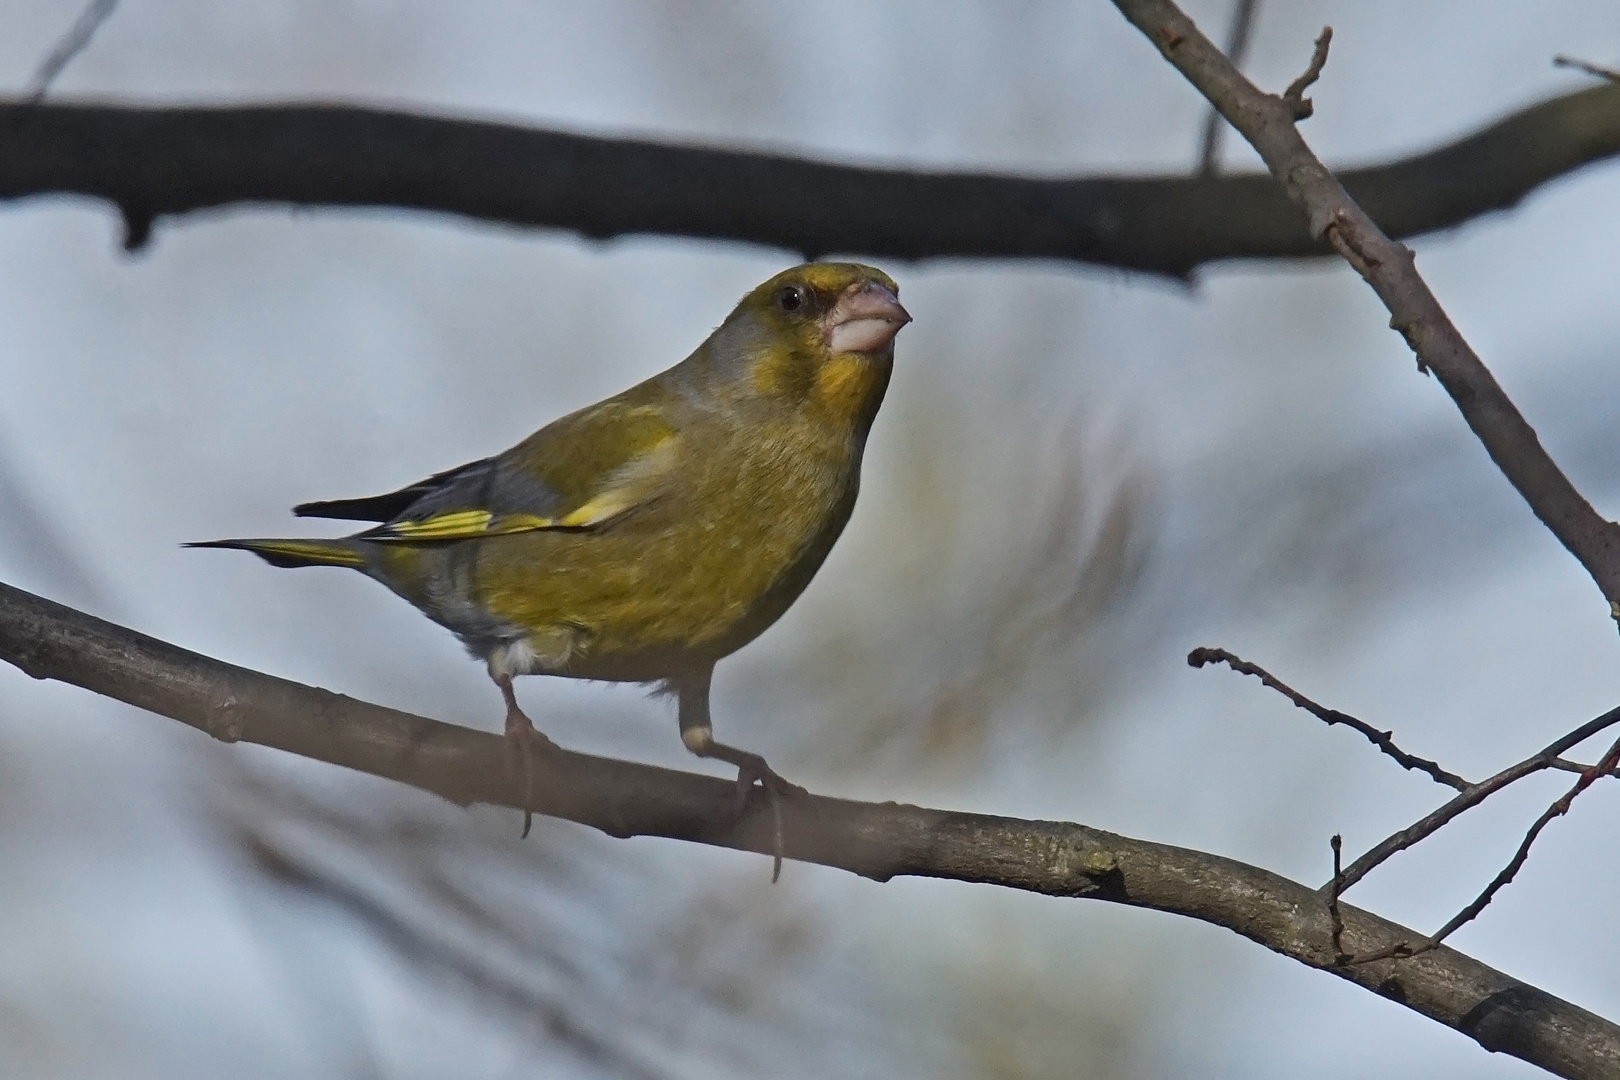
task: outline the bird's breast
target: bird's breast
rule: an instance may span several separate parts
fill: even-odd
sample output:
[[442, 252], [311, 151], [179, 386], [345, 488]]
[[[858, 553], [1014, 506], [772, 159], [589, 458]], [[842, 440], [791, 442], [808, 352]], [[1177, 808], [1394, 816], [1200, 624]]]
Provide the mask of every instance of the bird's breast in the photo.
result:
[[714, 596], [720, 607], [740, 621], [774, 621], [814, 574], [849, 518], [858, 487], [860, 448], [855, 438], [822, 438], [816, 434], [791, 430], [756, 433], [744, 453], [721, 456], [741, 465], [732, 476], [722, 464], [707, 486], [709, 495], [693, 516], [704, 532], [692, 550], [702, 550], [690, 573], [695, 576], [693, 597]]

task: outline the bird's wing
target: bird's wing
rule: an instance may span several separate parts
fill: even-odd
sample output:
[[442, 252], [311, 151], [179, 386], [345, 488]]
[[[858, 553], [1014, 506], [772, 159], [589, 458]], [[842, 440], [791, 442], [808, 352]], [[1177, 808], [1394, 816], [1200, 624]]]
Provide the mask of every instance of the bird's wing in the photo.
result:
[[385, 522], [359, 535], [367, 540], [406, 542], [456, 540], [546, 529], [586, 529], [601, 526], [658, 494], [672, 471], [680, 434], [657, 407], [612, 399], [561, 419], [504, 454], [456, 468], [385, 496], [300, 507], [314, 516], [352, 517], [388, 512]]
[[427, 495], [462, 485], [491, 466], [492, 460], [484, 459], [441, 472], [399, 490], [378, 496], [304, 503], [293, 507], [295, 516], [375, 522], [387, 522], [403, 514]]

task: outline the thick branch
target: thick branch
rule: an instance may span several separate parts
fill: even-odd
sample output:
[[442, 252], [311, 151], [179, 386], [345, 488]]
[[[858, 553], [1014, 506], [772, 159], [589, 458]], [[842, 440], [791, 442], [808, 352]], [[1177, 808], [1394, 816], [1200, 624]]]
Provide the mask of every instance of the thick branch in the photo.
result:
[[[1343, 949], [1364, 955], [1419, 936], [1396, 924], [1339, 902], [1339, 933], [1322, 894], [1268, 871], [1201, 852], [1127, 838], [1085, 826], [807, 796], [785, 801], [785, 855], [878, 879], [915, 875], [993, 884], [1056, 896], [1093, 898], [1175, 913], [1223, 926], [1282, 954], [1370, 989], [1468, 1035], [1490, 1050], [1509, 1053], [1566, 1077], [1595, 1078], [1620, 1071], [1620, 1027], [1443, 946], [1412, 958], [1346, 966], [1336, 959]], [[503, 766], [503, 741], [497, 736], [383, 708], [219, 662], [0, 584], [0, 656], [34, 677], [64, 680], [184, 722], [223, 740], [252, 742], [401, 781], [461, 803], [519, 804], [517, 780]], [[727, 812], [735, 790], [731, 781], [562, 751], [543, 760], [529, 809], [593, 826], [616, 836], [653, 835], [765, 853], [772, 850], [770, 814], [758, 803], [738, 821]]]
[[1590, 574], [1620, 620], [1620, 528], [1600, 516], [1550, 458], [1536, 434], [1453, 324], [1416, 269], [1410, 249], [1390, 239], [1310, 150], [1295, 126], [1301, 102], [1262, 92], [1247, 80], [1170, 0], [1115, 0], [1116, 5], [1256, 149], [1288, 196], [1306, 216], [1311, 237], [1327, 238], [1375, 291], [1391, 314], [1391, 326], [1403, 334], [1423, 369], [1437, 376], [1490, 456], [1536, 514]]
[[[937, 173], [844, 166], [784, 156], [592, 137], [509, 125], [331, 105], [194, 108], [142, 108], [47, 104], [0, 106], [0, 199], [71, 192], [110, 200], [125, 216], [129, 246], [143, 244], [156, 217], [243, 203], [414, 207], [514, 225], [567, 229], [595, 239], [642, 233], [746, 241], [813, 255], [840, 252], [908, 259], [954, 256], [1062, 259], [1181, 276], [1209, 261], [1237, 257], [1296, 257], [1329, 253], [1320, 238], [1302, 233], [1283, 193], [1266, 176], [1033, 178], [983, 173]], [[1345, 174], [1346, 185], [1393, 236], [1440, 230], [1516, 203], [1539, 184], [1620, 151], [1620, 86], [1601, 86], [1534, 106], [1433, 152]]]

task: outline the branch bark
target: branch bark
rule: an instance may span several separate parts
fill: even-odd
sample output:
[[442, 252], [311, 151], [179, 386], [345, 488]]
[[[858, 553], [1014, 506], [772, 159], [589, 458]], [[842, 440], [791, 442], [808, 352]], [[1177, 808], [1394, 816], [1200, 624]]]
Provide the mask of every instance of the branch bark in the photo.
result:
[[[1620, 1071], [1620, 1027], [1444, 946], [1411, 958], [1347, 966], [1338, 959], [1344, 950], [1363, 955], [1421, 937], [1400, 925], [1340, 902], [1337, 928], [1324, 894], [1265, 870], [1202, 852], [1123, 837], [1087, 826], [809, 796], [783, 802], [786, 857], [846, 870], [880, 881], [906, 874], [985, 883], [1055, 896], [1092, 898], [1178, 914], [1227, 928], [1277, 952], [1355, 983], [1464, 1033], [1490, 1050], [1507, 1053], [1567, 1077], [1596, 1079]], [[403, 782], [463, 804], [523, 805], [518, 779], [507, 774], [501, 737], [396, 711], [220, 662], [0, 584], [0, 656], [33, 677], [62, 680], [175, 719], [223, 740], [255, 743]], [[773, 847], [771, 814], [758, 801], [739, 819], [728, 813], [736, 788], [727, 780], [568, 752], [541, 759], [529, 810], [590, 825], [614, 836], [651, 835], [769, 854]]]
[[[1115, 5], [1256, 149], [1290, 200], [1305, 214], [1310, 236], [1327, 239], [1375, 291], [1391, 314], [1391, 327], [1402, 333], [1417, 357], [1420, 370], [1435, 374], [1491, 457], [1535, 513], [1590, 574], [1620, 622], [1620, 527], [1600, 516], [1551, 459], [1532, 428], [1462, 336], [1416, 270], [1411, 250], [1389, 238], [1311, 151], [1297, 130], [1296, 119], [1308, 114], [1297, 94], [1269, 95], [1251, 84], [1170, 0], [1115, 0]], [[1325, 37], [1311, 66], [1318, 71], [1325, 52]]]
[[[1317, 235], [1303, 233], [1284, 196], [1266, 175], [1047, 178], [854, 167], [786, 156], [587, 136], [504, 124], [337, 105], [156, 108], [48, 103], [0, 105], [0, 200], [57, 193], [85, 195], [114, 202], [126, 221], [126, 247], [140, 248], [158, 217], [241, 204], [398, 207], [444, 212], [497, 223], [571, 230], [593, 240], [642, 233], [743, 241], [817, 256], [837, 251], [904, 259], [951, 257], [1060, 259], [1182, 277], [1214, 259], [1317, 256], [1332, 252]], [[1432, 152], [1345, 173], [1345, 184], [1392, 236], [1405, 237], [1445, 228], [1514, 204], [1545, 181], [1620, 152], [1620, 86], [1605, 85], [1537, 104]]]

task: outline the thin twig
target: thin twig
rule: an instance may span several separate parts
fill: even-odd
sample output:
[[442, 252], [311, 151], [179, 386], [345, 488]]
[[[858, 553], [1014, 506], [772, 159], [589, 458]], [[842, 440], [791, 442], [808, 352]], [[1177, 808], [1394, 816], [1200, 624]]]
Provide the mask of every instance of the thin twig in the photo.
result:
[[1471, 785], [1465, 779], [1447, 771], [1433, 761], [1414, 756], [1402, 750], [1393, 742], [1392, 731], [1381, 731], [1359, 719], [1343, 712], [1320, 705], [1291, 688], [1257, 665], [1250, 663], [1223, 649], [1200, 647], [1188, 654], [1187, 663], [1198, 669], [1211, 662], [1225, 663], [1234, 671], [1259, 678], [1264, 685], [1281, 693], [1296, 706], [1310, 713], [1329, 725], [1343, 724], [1357, 731], [1404, 768], [1423, 772], [1437, 782], [1460, 791], [1466, 791]]
[[1334, 876], [1328, 891], [1328, 904], [1331, 927], [1331, 938], [1335, 962], [1342, 965], [1348, 963], [1353, 957], [1343, 948], [1344, 921], [1339, 907], [1340, 883], [1342, 876], [1342, 835], [1335, 833], [1330, 840]]
[[1314, 113], [1314, 106], [1311, 100], [1304, 98], [1303, 93], [1319, 79], [1327, 61], [1333, 32], [1329, 26], [1324, 28], [1315, 43], [1312, 58], [1305, 72], [1289, 85], [1282, 96], [1282, 101], [1292, 109], [1295, 121], [1309, 118]]
[[[1584, 764], [1559, 757], [1548, 762], [1546, 767], [1553, 770], [1577, 773], [1583, 773], [1594, 766]], [[1612, 769], [1603, 775], [1620, 777], [1620, 769]]]
[[1575, 798], [1590, 787], [1600, 777], [1620, 763], [1620, 739], [1616, 739], [1600, 761], [1592, 768], [1582, 773], [1570, 790], [1548, 807], [1527, 832], [1519, 848], [1507, 865], [1477, 898], [1444, 926], [1430, 939], [1436, 944], [1445, 940], [1451, 933], [1476, 917], [1493, 899], [1497, 892], [1511, 882], [1527, 859], [1531, 847], [1540, 833], [1554, 818], [1567, 815]]
[[[1491, 795], [1528, 775], [1547, 769], [1557, 769], [1574, 765], [1559, 757], [1562, 753], [1620, 721], [1620, 706], [1562, 736], [1534, 755], [1465, 790], [1444, 805], [1410, 826], [1388, 837], [1359, 858], [1337, 878], [1322, 888], [1328, 889], [1336, 885], [1342, 893], [1391, 856], [1416, 844]], [[1583, 775], [1588, 769], [1579, 768]]]
[[39, 66], [32, 81], [27, 101], [31, 106], [41, 103], [56, 79], [68, 65], [87, 48], [95, 34], [113, 13], [120, 0], [90, 0], [73, 24]]
[[[1251, 40], [1258, 0], [1237, 0], [1232, 15], [1225, 53], [1234, 66], [1241, 69]], [[1219, 147], [1221, 135], [1227, 125], [1218, 110], [1211, 106], [1208, 112], [1202, 134], [1198, 173], [1199, 177], [1214, 177], [1219, 169]]]
[[1591, 75], [1614, 82], [1620, 83], [1620, 71], [1590, 63], [1586, 61], [1564, 55], [1556, 55], [1553, 62], [1555, 66], [1577, 69]]
[[1417, 943], [1398, 942], [1362, 957], [1354, 957], [1353, 963], [1365, 963], [1386, 959], [1415, 956], [1434, 949], [1459, 928], [1476, 918], [1492, 901], [1497, 893], [1513, 880], [1526, 861], [1532, 846], [1542, 830], [1555, 818], [1567, 814], [1575, 798], [1599, 778], [1620, 763], [1620, 739], [1616, 739], [1599, 763], [1584, 772], [1570, 790], [1549, 806], [1530, 828], [1512, 858], [1479, 895], [1433, 935]]

